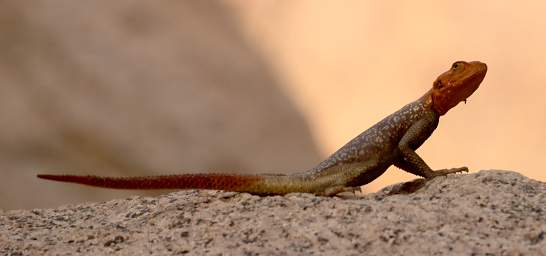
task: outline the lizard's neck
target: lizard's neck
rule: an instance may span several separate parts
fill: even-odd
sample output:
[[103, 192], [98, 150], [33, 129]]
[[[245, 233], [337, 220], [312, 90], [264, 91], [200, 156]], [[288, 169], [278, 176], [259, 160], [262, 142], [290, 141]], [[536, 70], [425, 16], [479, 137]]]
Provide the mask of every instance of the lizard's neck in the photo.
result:
[[436, 111], [433, 106], [432, 93], [432, 89], [431, 89], [428, 91], [422, 96], [416, 101], [418, 101], [422, 103], [424, 107], [429, 109], [433, 109]]

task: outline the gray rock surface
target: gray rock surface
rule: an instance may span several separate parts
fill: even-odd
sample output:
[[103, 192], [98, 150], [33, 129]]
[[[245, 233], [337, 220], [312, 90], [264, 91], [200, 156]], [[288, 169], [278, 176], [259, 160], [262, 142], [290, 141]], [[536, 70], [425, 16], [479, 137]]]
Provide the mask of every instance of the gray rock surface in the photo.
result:
[[[292, 194], [285, 196], [262, 197], [241, 193], [210, 191], [183, 191], [157, 197], [136, 197], [106, 202], [65, 206], [55, 209], [18, 210], [0, 212], [0, 255], [186, 255], [402, 255], [546, 255], [546, 183], [529, 179], [515, 172], [499, 171], [482, 171], [477, 173], [438, 178], [426, 183], [419, 181], [391, 186], [377, 193], [347, 199], [320, 197], [307, 194]], [[412, 193], [404, 193], [420, 186]]]

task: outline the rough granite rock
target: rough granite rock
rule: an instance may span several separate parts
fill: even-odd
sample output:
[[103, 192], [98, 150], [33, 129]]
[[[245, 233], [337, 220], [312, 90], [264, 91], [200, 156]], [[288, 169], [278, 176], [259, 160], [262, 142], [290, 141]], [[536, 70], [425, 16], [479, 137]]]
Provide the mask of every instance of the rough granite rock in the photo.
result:
[[135, 197], [105, 202], [65, 206], [55, 209], [0, 211], [0, 255], [7, 255], [186, 255], [406, 255], [546, 255], [546, 183], [529, 179], [515, 172], [499, 171], [481, 171], [476, 173], [438, 178], [426, 183], [419, 181], [391, 186], [377, 193], [347, 199], [319, 197], [308, 194], [292, 194], [284, 196], [261, 197], [242, 193], [188, 190], [157, 197]]

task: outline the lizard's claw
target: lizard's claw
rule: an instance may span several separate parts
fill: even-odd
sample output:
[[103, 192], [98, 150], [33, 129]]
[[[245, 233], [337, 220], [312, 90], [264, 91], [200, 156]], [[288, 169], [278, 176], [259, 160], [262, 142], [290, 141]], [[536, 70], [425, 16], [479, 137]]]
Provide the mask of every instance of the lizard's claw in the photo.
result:
[[434, 171], [434, 175], [430, 178], [432, 178], [440, 176], [445, 176], [448, 174], [450, 174], [462, 172], [467, 172], [470, 170], [466, 167], [461, 167], [457, 168], [443, 169]]

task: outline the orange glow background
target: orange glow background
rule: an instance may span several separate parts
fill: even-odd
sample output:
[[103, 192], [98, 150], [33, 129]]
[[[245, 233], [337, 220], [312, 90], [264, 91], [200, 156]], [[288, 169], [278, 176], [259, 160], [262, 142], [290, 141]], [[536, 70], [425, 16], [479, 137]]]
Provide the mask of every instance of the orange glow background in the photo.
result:
[[[63, 6], [5, 3], [0, 5], [0, 30], [4, 38], [0, 41], [0, 76], [0, 92], [3, 124], [0, 132], [1, 182], [0, 209], [43, 207], [141, 194], [133, 191], [118, 192], [36, 180], [36, 172], [114, 175], [157, 174], [165, 170], [240, 170], [247, 173], [274, 170], [299, 170], [312, 167], [361, 132], [427, 91], [435, 78], [457, 60], [478, 60], [488, 64], [488, 73], [480, 88], [469, 99], [466, 105], [460, 104], [443, 117], [437, 130], [418, 152], [433, 169], [467, 166], [473, 171], [488, 169], [514, 170], [534, 179], [546, 181], [546, 173], [542, 167], [546, 151], [546, 27], [545, 4], [541, 1], [363, 1], [252, 1], [235, 0], [203, 3], [192, 2], [148, 4], [144, 1], [130, 1], [104, 4], [64, 2]], [[90, 94], [113, 99], [112, 108], [97, 114], [79, 114], [80, 103], [69, 104], [48, 113], [76, 112], [65, 115], [85, 123], [86, 132], [92, 133], [113, 120], [118, 146], [101, 153], [91, 161], [84, 157], [91, 152], [99, 152], [111, 139], [93, 140], [79, 156], [75, 150], [53, 151], [64, 147], [56, 135], [32, 128], [40, 125], [16, 99], [21, 84], [41, 86], [44, 81], [50, 84], [52, 95], [63, 95], [67, 81], [92, 85], [106, 81], [100, 91], [89, 90]], [[149, 136], [148, 130], [139, 128], [167, 117], [177, 118], [180, 122], [161, 130], [178, 134], [200, 131], [182, 144], [167, 136], [155, 144], [137, 144]], [[84, 72], [100, 74], [99, 79], [55, 80], [57, 76], [73, 75], [71, 71], [61, 71], [54, 76], [56, 65], [39, 65], [43, 61], [66, 58], [75, 60], [66, 67], [82, 65]], [[416, 178], [392, 167], [381, 177], [363, 188], [369, 193], [387, 185]], [[206, 52], [194, 60], [177, 62], [182, 54], [176, 51], [186, 41]], [[127, 37], [113, 22], [127, 10], [131, 12], [130, 22], [135, 34]], [[159, 104], [141, 109], [134, 118], [140, 122], [114, 123], [126, 117], [124, 113], [146, 104], [153, 92]], [[168, 91], [189, 81], [197, 88], [205, 88], [207, 97], [192, 99], [193, 88], [183, 91], [177, 96]], [[249, 99], [264, 91], [268, 92], [245, 105], [227, 93], [251, 94]], [[134, 154], [122, 161], [101, 161], [113, 153], [133, 150]], [[56, 47], [66, 55], [42, 56], [41, 47]], [[269, 116], [282, 111], [293, 114], [290, 119], [268, 120]], [[78, 149], [87, 133], [69, 133]], [[229, 38], [237, 33], [235, 41], [243, 47], [227, 48], [224, 38]], [[141, 93], [127, 89], [140, 84], [149, 87], [150, 92]], [[271, 105], [267, 113], [252, 109], [253, 104]], [[173, 111], [173, 115], [156, 115], [157, 106]], [[25, 80], [20, 70], [31, 70], [35, 80]], [[188, 117], [195, 108], [194, 114], [209, 121], [199, 123]], [[24, 21], [14, 14], [6, 19], [11, 9], [26, 14]], [[198, 73], [180, 76], [180, 70], [194, 70]], [[40, 140], [45, 141], [38, 147], [22, 147]], [[103, 104], [88, 103], [90, 109], [102, 109]], [[239, 106], [222, 113], [227, 103]], [[44, 97], [44, 102], [55, 102], [58, 98]], [[115, 117], [109, 116], [117, 108], [123, 110]], [[115, 98], [140, 99], [128, 103]], [[29, 61], [17, 62], [26, 53]], [[213, 72], [225, 72], [224, 76], [212, 76]], [[248, 58], [246, 48], [256, 56]], [[64, 115], [59, 115], [52, 123], [59, 122]], [[220, 14], [225, 20], [213, 22]], [[221, 26], [229, 20], [229, 30]], [[262, 133], [260, 124], [270, 129]], [[231, 71], [231, 64], [242, 67]], [[18, 50], [13, 54], [6, 45]], [[44, 37], [54, 43], [42, 43]], [[125, 138], [132, 131], [138, 135]], [[39, 157], [23, 157], [39, 153]], [[260, 75], [265, 66], [267, 75]], [[183, 37], [191, 30], [193, 36]], [[48, 126], [53, 132], [59, 127]], [[105, 62], [96, 56], [106, 56]], [[24, 43], [29, 47], [18, 49]]]
[[[307, 117], [324, 155], [335, 150], [364, 129], [426, 91], [438, 74], [446, 70], [454, 60], [479, 60], [488, 63], [488, 73], [481, 87], [470, 98], [467, 105], [460, 104], [441, 119], [440, 125], [432, 136], [419, 150], [419, 154], [434, 168], [467, 166], [473, 171], [488, 169], [514, 170], [532, 178], [545, 181], [546, 173], [542, 167], [546, 151], [546, 100], [546, 18], [543, 13], [544, 5], [539, 1], [511, 2], [487, 1], [404, 1], [388, 2], [358, 1], [330, 2], [296, 1], [284, 9], [275, 1], [266, 1], [250, 6], [244, 1], [239, 1], [240, 13], [245, 29], [263, 49], [287, 82], [287, 88]], [[415, 178], [411, 175], [392, 168], [387, 173], [364, 188], [374, 191], [388, 184]]]

